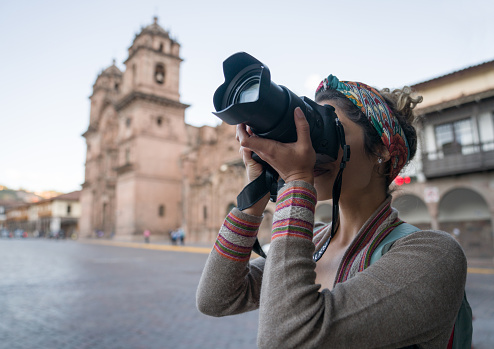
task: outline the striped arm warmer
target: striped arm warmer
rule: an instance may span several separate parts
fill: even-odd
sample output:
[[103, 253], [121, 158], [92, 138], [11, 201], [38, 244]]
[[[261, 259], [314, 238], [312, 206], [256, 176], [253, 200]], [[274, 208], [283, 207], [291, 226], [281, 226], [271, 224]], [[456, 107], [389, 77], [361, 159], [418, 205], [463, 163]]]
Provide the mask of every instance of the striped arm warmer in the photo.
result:
[[312, 241], [313, 233], [313, 226], [315, 206], [317, 202], [316, 192], [311, 184], [301, 181], [295, 181], [287, 183], [280, 191], [277, 200], [276, 210], [274, 217], [272, 235], [272, 241], [283, 236], [290, 236], [304, 239]]
[[254, 243], [257, 236], [258, 230], [262, 220], [262, 217], [251, 216], [242, 212], [235, 207], [228, 215], [225, 220], [215, 243], [214, 248], [220, 255], [233, 261], [244, 262], [249, 260]]

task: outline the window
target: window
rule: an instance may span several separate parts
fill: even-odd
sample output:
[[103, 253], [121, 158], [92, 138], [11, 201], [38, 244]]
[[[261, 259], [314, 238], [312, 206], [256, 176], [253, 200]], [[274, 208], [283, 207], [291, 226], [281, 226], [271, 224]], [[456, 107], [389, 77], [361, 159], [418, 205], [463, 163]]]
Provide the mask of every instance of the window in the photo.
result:
[[162, 64], [157, 64], [155, 68], [155, 72], [154, 74], [155, 80], [158, 84], [162, 84], [164, 83], [165, 73], [164, 65]]
[[482, 144], [482, 149], [485, 153], [485, 151], [494, 151], [494, 110], [480, 115], [479, 118], [479, 131], [480, 141]]
[[471, 118], [467, 118], [450, 123], [443, 124], [435, 126], [435, 135], [437, 147], [442, 150], [444, 155], [455, 154], [459, 153], [464, 154], [471, 154], [479, 151], [478, 146], [474, 144], [474, 132]]
[[165, 206], [163, 205], [159, 205], [158, 213], [159, 217], [164, 217], [165, 215]]
[[71, 204], [67, 205], [67, 215], [70, 215], [71, 213], [71, 205], [69, 205]]
[[159, 50], [158, 48], [159, 52], [161, 52], [163, 51], [163, 43], [160, 43], [159, 46]]
[[114, 85], [114, 89], [117, 93], [119, 90], [119, 85], [120, 84], [116, 83]]
[[125, 122], [127, 127], [130, 127], [132, 120], [130, 117], [125, 119], [127, 120]]
[[207, 210], [207, 206], [204, 206], [203, 209], [203, 216], [204, 220], [207, 220], [208, 214]]
[[126, 149], [125, 152], [125, 163], [128, 164], [130, 163], [130, 149]]
[[158, 126], [161, 126], [163, 122], [163, 118], [161, 117], [157, 117], [156, 121]]

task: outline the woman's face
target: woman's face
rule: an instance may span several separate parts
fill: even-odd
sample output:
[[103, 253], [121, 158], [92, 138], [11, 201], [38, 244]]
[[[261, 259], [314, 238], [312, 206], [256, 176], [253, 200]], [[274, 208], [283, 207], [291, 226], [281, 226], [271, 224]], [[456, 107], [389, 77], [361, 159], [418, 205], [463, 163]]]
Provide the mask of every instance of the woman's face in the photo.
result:
[[[351, 155], [343, 172], [341, 199], [353, 197], [357, 198], [362, 194], [366, 192], [370, 189], [375, 190], [375, 181], [377, 174], [375, 167], [377, 164], [377, 156], [369, 155], [365, 152], [364, 143], [364, 133], [362, 128], [347, 117], [343, 110], [329, 100], [324, 100], [318, 103], [321, 105], [328, 104], [333, 106], [338, 117], [344, 129], [346, 144], [350, 146]], [[328, 162], [322, 155], [318, 154], [316, 158], [316, 163], [314, 169], [314, 185], [317, 191], [317, 197], [318, 201], [327, 200], [332, 198], [332, 192], [333, 184], [338, 173], [342, 155], [342, 149], [340, 148], [337, 161], [333, 162]]]

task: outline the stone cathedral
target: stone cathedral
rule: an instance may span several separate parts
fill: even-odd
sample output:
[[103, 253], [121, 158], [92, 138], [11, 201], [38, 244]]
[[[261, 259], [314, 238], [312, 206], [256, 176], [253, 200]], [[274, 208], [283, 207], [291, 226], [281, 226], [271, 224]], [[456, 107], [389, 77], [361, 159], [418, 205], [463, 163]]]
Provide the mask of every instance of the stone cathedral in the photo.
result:
[[[227, 213], [236, 202], [236, 196], [245, 184], [245, 169], [238, 152], [238, 145], [235, 139], [235, 127], [225, 124], [215, 127], [204, 126], [199, 128], [186, 124], [184, 118], [187, 105], [180, 101], [179, 88], [181, 56], [179, 44], [158, 23], [154, 17], [154, 23], [143, 28], [135, 37], [129, 49], [123, 73], [114, 63], [99, 74], [93, 86], [88, 130], [83, 134], [87, 145], [85, 176], [81, 195], [82, 215], [79, 227], [82, 236], [93, 236], [97, 233], [123, 240], [142, 240], [142, 232], [148, 228], [154, 236], [167, 236], [170, 231], [181, 227], [185, 230], [187, 241], [213, 241]], [[261, 242], [268, 241], [273, 209], [268, 207]]]

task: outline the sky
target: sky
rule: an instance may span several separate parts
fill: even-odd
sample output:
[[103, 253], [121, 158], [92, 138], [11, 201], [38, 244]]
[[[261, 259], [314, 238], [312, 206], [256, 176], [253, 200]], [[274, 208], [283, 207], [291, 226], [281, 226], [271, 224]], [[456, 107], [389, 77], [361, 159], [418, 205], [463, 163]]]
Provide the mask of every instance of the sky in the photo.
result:
[[343, 80], [361, 81], [378, 88], [411, 85], [494, 59], [494, 2], [490, 0], [427, 0], [321, 1], [263, 0], [237, 1], [233, 0], [119, 1], [91, 0], [81, 1], [0, 1], [0, 185], [34, 191], [52, 190], [67, 192], [80, 189], [83, 182], [86, 145], [82, 136], [89, 124], [89, 97], [98, 74], [112, 64], [113, 58], [122, 71], [134, 37], [157, 16], [158, 23], [180, 43], [182, 59], [180, 85], [181, 102], [192, 105], [185, 112], [186, 122], [195, 126], [216, 125], [221, 121], [213, 115], [212, 98], [215, 90], [223, 81], [222, 62], [235, 52], [244, 51], [259, 59], [269, 67], [273, 81], [290, 89], [297, 94], [312, 98], [319, 81], [331, 73]]

